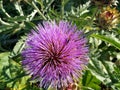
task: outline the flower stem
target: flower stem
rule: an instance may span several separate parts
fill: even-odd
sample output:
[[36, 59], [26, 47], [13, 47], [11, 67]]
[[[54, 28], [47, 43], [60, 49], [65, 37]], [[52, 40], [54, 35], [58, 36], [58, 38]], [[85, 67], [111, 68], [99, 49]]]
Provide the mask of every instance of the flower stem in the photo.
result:
[[48, 20], [46, 18], [38, 8], [34, 2], [32, 2], [33, 7], [36, 9], [40, 16], [43, 16], [41, 17], [45, 20]]

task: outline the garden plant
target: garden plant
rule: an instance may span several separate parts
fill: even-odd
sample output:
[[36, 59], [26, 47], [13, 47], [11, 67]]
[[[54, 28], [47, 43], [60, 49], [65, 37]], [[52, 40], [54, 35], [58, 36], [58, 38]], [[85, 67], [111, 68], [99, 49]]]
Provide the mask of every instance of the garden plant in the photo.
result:
[[0, 90], [120, 90], [120, 0], [0, 0]]

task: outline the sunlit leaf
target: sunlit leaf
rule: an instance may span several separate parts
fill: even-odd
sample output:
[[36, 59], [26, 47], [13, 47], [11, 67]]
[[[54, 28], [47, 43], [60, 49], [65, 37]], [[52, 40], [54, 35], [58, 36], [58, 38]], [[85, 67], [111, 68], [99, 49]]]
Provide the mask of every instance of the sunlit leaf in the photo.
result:
[[120, 42], [119, 42], [114, 39], [110, 37], [109, 37], [102, 35], [94, 34], [91, 36], [102, 40], [109, 43], [114, 46], [120, 50]]

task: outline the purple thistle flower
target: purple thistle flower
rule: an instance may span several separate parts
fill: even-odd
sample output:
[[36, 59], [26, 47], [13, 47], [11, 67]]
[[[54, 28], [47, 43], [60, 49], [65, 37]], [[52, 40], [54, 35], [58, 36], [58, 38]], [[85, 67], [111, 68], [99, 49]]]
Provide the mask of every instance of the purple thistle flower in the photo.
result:
[[32, 74], [33, 79], [37, 79], [40, 83], [40, 86], [45, 88], [50, 86], [56, 88], [66, 87], [71, 83], [78, 80], [84, 67], [88, 62], [88, 54], [87, 56], [88, 51], [88, 47], [86, 47], [86, 40], [84, 37], [82, 32], [77, 30], [77, 27], [69, 23], [64, 21], [60, 21], [59, 24], [58, 24], [54, 22], [44, 22], [43, 25], [40, 25], [40, 23], [37, 27], [36, 26], [37, 30], [33, 30], [28, 36], [26, 43], [27, 48], [22, 52], [23, 59], [22, 64], [24, 68], [28, 71], [31, 76]]

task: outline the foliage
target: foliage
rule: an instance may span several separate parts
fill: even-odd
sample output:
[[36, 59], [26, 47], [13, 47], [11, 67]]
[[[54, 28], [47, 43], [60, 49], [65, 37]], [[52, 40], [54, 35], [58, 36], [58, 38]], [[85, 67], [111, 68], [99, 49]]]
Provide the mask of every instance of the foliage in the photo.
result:
[[[88, 46], [90, 51], [89, 55], [90, 59], [89, 63], [82, 75], [82, 76], [78, 85], [80, 85], [78, 87], [83, 90], [120, 90], [120, 24], [118, 21], [118, 25], [110, 30], [106, 30], [102, 29], [101, 28], [96, 26], [96, 22], [95, 21], [97, 17], [97, 16], [101, 11], [101, 7], [94, 5], [92, 5], [91, 1], [85, 0], [32, 0], [0, 0], [0, 90], [46, 90], [42, 88], [39, 88], [37, 83], [34, 83], [34, 82], [31, 78], [23, 69], [21, 65], [21, 59], [22, 61], [21, 52], [25, 46], [26, 35], [34, 28], [36, 24], [40, 23], [45, 20], [49, 20], [49, 21], [53, 20], [57, 21], [64, 20], [72, 22], [72, 23], [77, 25], [77, 27], [85, 32], [85, 36], [87, 37], [88, 41]], [[119, 9], [120, 9], [119, 6], [115, 6]], [[54, 90], [50, 88], [49, 88], [48, 90]], [[118, 1], [118, 5], [120, 4]], [[96, 0], [91, 0], [94, 1]]]

